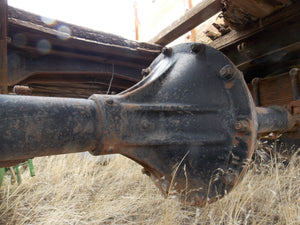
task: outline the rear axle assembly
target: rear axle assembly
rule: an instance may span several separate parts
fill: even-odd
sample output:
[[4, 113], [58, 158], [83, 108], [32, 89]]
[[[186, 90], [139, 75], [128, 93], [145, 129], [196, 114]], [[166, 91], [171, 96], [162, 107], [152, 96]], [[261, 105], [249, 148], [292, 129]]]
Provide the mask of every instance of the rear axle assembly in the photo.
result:
[[95, 155], [99, 155], [119, 153], [132, 159], [143, 166], [145, 173], [152, 177], [154, 182], [166, 195], [176, 193], [188, 204], [201, 206], [220, 198], [237, 184], [246, 170], [256, 145], [257, 134], [276, 131], [283, 132], [293, 128], [294, 122], [288, 111], [280, 107], [259, 108], [254, 105], [251, 95], [240, 71], [219, 51], [200, 43], [188, 43], [165, 49], [146, 70], [148, 75], [133, 87], [118, 95], [93, 95], [88, 99], [81, 99], [0, 95], [0, 166], [14, 163], [34, 157], [77, 152], [88, 151]]

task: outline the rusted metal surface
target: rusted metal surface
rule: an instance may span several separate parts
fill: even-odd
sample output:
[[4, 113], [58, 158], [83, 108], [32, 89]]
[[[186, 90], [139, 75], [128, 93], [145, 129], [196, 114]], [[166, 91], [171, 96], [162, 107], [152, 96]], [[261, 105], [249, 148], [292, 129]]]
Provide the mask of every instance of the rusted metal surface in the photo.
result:
[[89, 100], [83, 99], [50, 98], [0, 95], [0, 118], [5, 118], [0, 125], [0, 163], [4, 164], [8, 161], [40, 156], [85, 151], [89, 151], [95, 155], [119, 153], [134, 160], [143, 166], [145, 173], [149, 175], [165, 195], [176, 194], [187, 204], [201, 206], [215, 201], [231, 190], [241, 179], [246, 170], [255, 147], [257, 132], [267, 132], [290, 129], [293, 125], [286, 110], [282, 108], [255, 108], [249, 91], [240, 71], [220, 52], [208, 46], [196, 43], [190, 43], [164, 49], [147, 70], [149, 74], [139, 83], [118, 95], [92, 95]]
[[0, 0], [0, 93], [3, 94], [7, 94], [8, 92], [7, 73], [7, 0]]
[[99, 123], [98, 114], [95, 103], [91, 100], [41, 97], [5, 95], [0, 95], [0, 115], [1, 120], [0, 127], [0, 150], [1, 152], [0, 161], [20, 160], [37, 156], [43, 156], [57, 154], [64, 154], [73, 152], [92, 151], [96, 146], [100, 136], [99, 131]]
[[[299, 73], [294, 75], [295, 70], [288, 72], [291, 68], [298, 67], [300, 63], [299, 58], [299, 2], [295, 2], [292, 6], [282, 10], [282, 14], [260, 19], [253, 23], [251, 28], [240, 32], [233, 31], [210, 44], [218, 48], [234, 62], [237, 66], [216, 50], [204, 45], [193, 43], [169, 48], [130, 41], [113, 35], [109, 35], [60, 22], [50, 25], [43, 24], [38, 17], [15, 9], [10, 9], [9, 26], [8, 66], [8, 80], [11, 91], [15, 84], [28, 85], [27, 89], [15, 87], [15, 93], [30, 93], [40, 95], [78, 97], [86, 98], [93, 93], [98, 93], [89, 99], [45, 98], [13, 96], [0, 96], [0, 119], [4, 118], [0, 124], [0, 165], [10, 165], [31, 157], [85, 151], [89, 151], [96, 155], [120, 153], [136, 161], [144, 167], [144, 172], [149, 175], [165, 195], [177, 193], [185, 203], [193, 205], [204, 205], [220, 198], [231, 190], [243, 177], [255, 146], [257, 134], [289, 131], [285, 137], [299, 139], [300, 109], [299, 96]], [[64, 41], [58, 37], [57, 26], [68, 26], [72, 34]], [[266, 12], [252, 10], [250, 3], [239, 1], [230, 1], [245, 6], [247, 13], [253, 11], [259, 18], [264, 17]], [[37, 43], [42, 38], [50, 43], [50, 49], [36, 49]], [[267, 108], [256, 108], [244, 79], [250, 83], [255, 77], [259, 77], [250, 84], [256, 106], [272, 106]], [[212, 9], [216, 11], [217, 1], [206, 1]], [[125, 91], [117, 95], [99, 95], [110, 90], [115, 93]], [[148, 68], [150, 61], [163, 51]], [[144, 77], [145, 78], [133, 87], [128, 88]], [[285, 106], [290, 112], [281, 107], [275, 107], [271, 105]]]
[[[226, 58], [212, 49], [202, 45], [196, 46], [192, 44], [170, 49], [160, 56], [150, 67], [152, 73], [143, 81], [133, 88], [129, 90], [121, 96], [117, 96], [110, 100], [109, 108], [103, 107], [104, 118], [112, 118], [104, 122], [108, 124], [116, 118], [133, 118], [122, 126], [113, 127], [113, 133], [108, 130], [104, 131], [103, 146], [99, 153], [112, 153], [117, 151], [122, 145], [121, 153], [141, 163], [151, 175], [163, 192], [168, 195], [173, 187], [189, 204], [202, 205], [206, 202], [215, 200], [233, 187], [243, 169], [242, 164], [247, 164], [247, 159], [253, 149], [255, 136], [253, 116], [250, 107], [250, 97], [245, 99], [241, 102], [236, 99], [232, 101], [234, 105], [230, 104], [230, 99], [235, 97], [235, 92], [240, 92], [239, 85], [243, 85], [241, 77]], [[249, 128], [250, 132], [232, 130], [236, 119], [240, 120], [245, 119], [250, 124]], [[174, 181], [178, 185], [170, 187], [174, 169], [178, 166]], [[137, 127], [130, 136], [126, 136], [126, 127], [130, 128]], [[186, 182], [184, 167], [188, 176], [189, 190], [185, 190]], [[156, 95], [147, 95], [147, 89], [153, 91]], [[126, 109], [121, 111], [117, 109], [126, 103]], [[229, 69], [222, 73], [222, 68], [229, 65]], [[214, 60], [214, 66], [210, 67], [210, 58]], [[105, 106], [106, 101], [99, 99], [98, 101]], [[248, 96], [247, 89], [243, 89], [243, 94]], [[214, 84], [219, 86], [210, 89]], [[208, 68], [214, 68], [211, 72]]]
[[276, 106], [265, 108], [261, 107], [257, 107], [256, 109], [257, 113], [258, 127], [258, 133], [269, 133], [273, 131], [277, 131], [281, 133], [283, 133], [286, 131], [290, 130], [294, 127], [295, 123], [295, 119], [292, 116], [287, 110], [282, 107]]
[[[222, 51], [230, 60], [219, 52], [207, 46], [194, 43], [169, 48], [131, 41], [118, 37], [60, 22], [48, 25], [43, 24], [37, 16], [10, 8], [9, 24], [8, 63], [8, 82], [11, 92], [15, 84], [28, 85], [26, 87], [15, 86], [15, 93], [51, 96], [81, 97], [86, 98], [96, 92], [89, 100], [77, 99], [10, 96], [4, 95], [0, 96], [0, 166], [14, 165], [31, 157], [85, 151], [89, 151], [96, 155], [120, 153], [134, 160], [143, 166], [145, 174], [149, 175], [165, 195], [177, 193], [186, 204], [202, 206], [220, 198], [231, 190], [241, 179], [246, 170], [256, 143], [257, 134], [261, 135], [270, 132], [288, 132], [285, 136], [286, 140], [300, 139], [300, 102], [296, 101], [299, 97], [299, 71], [291, 68], [298, 68], [300, 63], [299, 30], [300, 2], [296, 2], [279, 13], [263, 18], [276, 10], [289, 4], [290, 0], [278, 0], [282, 5], [274, 5], [268, 0], [263, 3], [272, 6], [253, 11], [252, 5], [263, 1], [243, 1], [228, 0], [223, 2], [235, 3], [235, 7], [226, 9], [225, 16], [231, 19], [235, 17], [233, 10], [237, 6], [242, 6], [236, 11], [240, 15], [246, 12], [250, 16], [246, 22], [254, 22], [251, 27], [241, 31], [232, 30], [229, 34], [219, 38], [210, 45]], [[176, 25], [179, 30], [176, 35], [186, 28], [196, 24], [195, 17], [203, 21], [202, 14], [190, 12], [193, 22], [182, 27]], [[217, 10], [219, 1], [206, 1], [205, 8], [209, 9], [205, 17]], [[66, 26], [72, 31], [66, 39], [59, 39], [60, 32], [55, 29], [61, 26]], [[41, 38], [47, 41], [49, 48], [35, 48]], [[159, 39], [163, 45], [175, 37], [167, 38], [168, 34]], [[123, 92], [117, 95], [99, 95], [107, 92], [108, 89], [113, 93]], [[243, 78], [249, 83], [254, 100], [251, 95]], [[149, 63], [161, 52], [163, 53], [148, 67]], [[144, 77], [142, 81], [132, 87], [131, 86]], [[255, 108], [254, 102], [263, 107]]]

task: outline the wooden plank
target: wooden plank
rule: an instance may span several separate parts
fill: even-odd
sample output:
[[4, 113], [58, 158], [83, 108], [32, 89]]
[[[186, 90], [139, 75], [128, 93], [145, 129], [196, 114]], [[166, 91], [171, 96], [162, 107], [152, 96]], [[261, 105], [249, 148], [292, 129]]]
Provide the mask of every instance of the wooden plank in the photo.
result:
[[264, 18], [270, 15], [276, 11], [282, 8], [286, 7], [291, 4], [291, 0], [278, 0], [274, 1], [256, 0], [227, 0], [224, 6], [223, 11], [223, 15], [225, 20], [231, 27], [236, 30], [248, 30], [251, 25], [260, 19]]
[[[88, 39], [72, 35], [68, 39], [64, 40], [57, 37], [61, 34], [56, 30], [51, 28], [16, 19], [12, 18], [9, 18], [10, 35], [14, 35], [13, 31], [15, 33], [22, 32], [22, 34], [26, 35], [27, 41], [34, 43], [34, 40], [39, 40], [42, 38], [46, 39], [51, 42], [52, 47], [59, 46], [65, 48], [73, 49], [80, 51], [108, 54], [122, 56], [126, 56], [127, 58], [140, 59], [147, 59], [153, 60], [161, 51], [159, 47], [150, 49], [148, 48], [144, 48], [137, 43], [135, 45], [131, 45], [131, 43], [126, 43], [126, 40], [122, 44], [111, 41], [117, 38], [110, 34], [103, 35], [103, 39], [106, 39], [106, 41], [100, 41], [92, 39]], [[123, 41], [121, 37], [117, 39]]]
[[290, 6], [281, 10], [280, 11], [262, 19], [255, 24], [252, 25], [249, 29], [241, 31], [234, 30], [210, 43], [209, 45], [217, 49], [221, 50], [236, 43], [254, 35], [262, 31], [267, 27], [272, 25], [278, 22], [283, 24], [283, 21], [287, 21], [290, 17], [294, 17], [298, 15], [299, 13], [300, 5], [300, 1], [296, 2]]
[[127, 39], [120, 36], [88, 28], [72, 24], [57, 20], [50, 24], [47, 24], [41, 21], [41, 16], [8, 6], [8, 19], [15, 19], [15, 21], [23, 21], [26, 25], [26, 21], [32, 24], [41, 25], [36, 27], [41, 27], [48, 28], [52, 30], [57, 32], [57, 27], [65, 26], [69, 28], [71, 36], [73, 36], [80, 39], [87, 40], [115, 45], [120, 46], [126, 46], [130, 48], [137, 48], [153, 50], [161, 50], [161, 47], [157, 45], [148, 43], [139, 42], [132, 40]]
[[164, 29], [156, 36], [149, 41], [151, 43], [155, 43], [164, 46], [176, 39], [187, 32], [194, 28], [198, 25], [205, 21], [212, 16], [217, 13], [221, 10], [221, 5], [220, 0], [203, 0], [205, 1], [201, 2], [188, 11], [179, 19], [175, 21], [169, 26]]
[[[9, 15], [8, 19], [9, 33], [10, 37], [20, 33], [26, 37], [27, 42], [26, 46], [14, 45], [14, 38], [12, 38], [12, 42], [9, 47], [13, 46], [20, 49], [22, 51], [26, 51], [27, 47], [36, 47], [36, 42], [42, 38], [48, 40], [51, 44], [53, 50], [58, 49], [61, 51], [71, 51], [75, 53], [97, 56], [101, 56], [111, 58], [121, 58], [129, 62], [135, 62], [145, 61], [145, 64], [149, 64], [161, 51], [162, 46], [154, 44], [144, 43], [126, 39], [116, 35], [102, 32], [59, 21], [55, 21], [55, 24], [46, 24], [41, 21], [39, 16], [11, 7], [8, 8]], [[64, 39], [59, 38], [59, 36], [64, 34], [57, 30], [57, 27], [63, 27], [63, 26], [68, 28], [70, 32], [69, 37]]]
[[230, 0], [227, 5], [232, 5], [240, 9], [246, 13], [258, 18], [263, 18], [271, 14], [279, 9], [287, 6], [293, 3], [289, 0], [266, 1], [260, 0], [259, 1], [255, 0]]

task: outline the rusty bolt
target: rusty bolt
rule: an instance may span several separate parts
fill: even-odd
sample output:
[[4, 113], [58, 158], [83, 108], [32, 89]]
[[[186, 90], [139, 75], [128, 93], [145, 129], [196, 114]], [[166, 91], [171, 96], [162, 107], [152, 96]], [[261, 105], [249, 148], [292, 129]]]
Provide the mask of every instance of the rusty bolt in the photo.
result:
[[242, 123], [239, 121], [237, 121], [237, 123], [236, 121], [234, 125], [236, 130], [241, 130], [242, 128]]
[[199, 43], [194, 43], [196, 44], [192, 44], [191, 47], [192, 52], [197, 54], [198, 53], [205, 47], [203, 45]]
[[221, 77], [226, 81], [229, 81], [233, 79], [235, 75], [235, 69], [230, 65], [225, 65], [219, 72]]
[[241, 132], [245, 131], [248, 131], [249, 129], [249, 123], [247, 121], [243, 120], [237, 120], [239, 121], [235, 121], [234, 126], [237, 131], [243, 131]]
[[143, 76], [147, 76], [151, 71], [151, 69], [149, 67], [145, 69], [142, 69], [141, 73]]
[[172, 50], [171, 48], [165, 47], [162, 49], [162, 54], [166, 55], [164, 56], [169, 56], [171, 54]]
[[114, 103], [113, 99], [109, 98], [111, 99], [107, 99], [106, 102], [107, 104], [112, 105]]

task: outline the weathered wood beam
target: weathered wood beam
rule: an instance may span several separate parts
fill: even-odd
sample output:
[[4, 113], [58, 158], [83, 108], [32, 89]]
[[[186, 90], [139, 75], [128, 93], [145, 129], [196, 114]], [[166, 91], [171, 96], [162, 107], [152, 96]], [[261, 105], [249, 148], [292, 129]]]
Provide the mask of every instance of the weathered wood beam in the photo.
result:
[[[149, 64], [160, 52], [162, 47], [156, 44], [144, 43], [126, 39], [117, 35], [102, 32], [59, 21], [55, 21], [54, 24], [46, 24], [41, 21], [40, 16], [10, 7], [8, 9], [9, 16], [8, 17], [9, 36], [12, 37], [11, 47], [14, 45], [14, 35], [21, 33], [27, 40], [26, 46], [21, 46], [17, 43], [16, 47], [26, 52], [26, 47], [36, 47], [36, 44], [41, 38], [46, 39], [51, 43], [52, 50], [59, 49], [62, 51], [68, 51], [70, 50], [74, 53], [98, 56], [110, 56], [110, 58], [118, 57], [125, 58], [127, 62], [134, 62], [145, 61], [145, 64]], [[69, 36], [63, 39], [59, 38], [63, 33], [59, 31], [58, 27], [66, 27], [69, 31]]]
[[258, 21], [254, 24], [248, 29], [240, 31], [234, 30], [223, 36], [222, 36], [211, 43], [209, 45], [217, 49], [221, 50], [236, 43], [254, 35], [266, 29], [266, 27], [270, 26], [276, 23], [283, 23], [283, 21], [287, 21], [290, 19], [289, 18], [297, 16], [299, 13], [300, 5], [300, 1], [298, 1], [288, 7], [281, 9], [279, 13], [275, 13]]
[[[240, 9], [246, 13], [258, 18], [263, 18], [273, 13], [279, 9], [287, 6], [291, 4], [292, 4], [291, 0], [278, 0], [274, 1], [254, 0], [231, 0], [227, 2], [229, 4]], [[232, 14], [234, 14], [234, 11], [231, 11]]]
[[[108, 54], [120, 56], [126, 56], [127, 58], [138, 59], [144, 59], [153, 60], [160, 52], [160, 48], [154, 49], [148, 49], [138, 45], [132, 46], [124, 41], [124, 45], [118, 44], [112, 42], [108, 43], [109, 39], [114, 39], [115, 37], [109, 34], [104, 35], [103, 39], [108, 39], [105, 41], [101, 41], [91, 39], [87, 39], [80, 37], [71, 35], [66, 41], [57, 37], [60, 35], [59, 31], [43, 26], [20, 20], [13, 18], [9, 18], [9, 25], [13, 31], [23, 32], [27, 39], [33, 43], [38, 40], [42, 38], [47, 39], [51, 43], [52, 47], [59, 47], [73, 49], [78, 51], [82, 51], [92, 53], [104, 54]], [[123, 39], [120, 36], [119, 39]]]
[[179, 19], [175, 21], [169, 26], [164, 29], [157, 35], [148, 42], [158, 44], [165, 46], [182, 35], [194, 28], [198, 25], [205, 21], [212, 16], [217, 13], [221, 10], [221, 5], [220, 0], [203, 0], [205, 1], [201, 2], [188, 11]]

